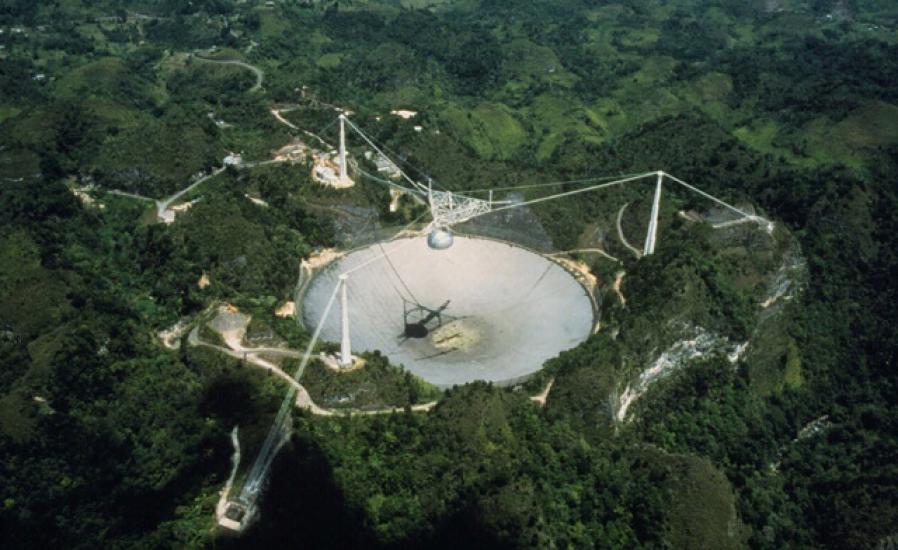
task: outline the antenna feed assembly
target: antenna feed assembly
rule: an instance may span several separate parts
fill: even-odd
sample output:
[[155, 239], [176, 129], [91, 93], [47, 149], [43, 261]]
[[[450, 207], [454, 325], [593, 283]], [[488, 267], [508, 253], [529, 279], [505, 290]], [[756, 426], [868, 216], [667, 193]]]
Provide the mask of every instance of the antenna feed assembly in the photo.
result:
[[445, 250], [451, 247], [454, 242], [454, 237], [451, 229], [444, 227], [433, 227], [427, 237], [427, 241], [428, 247], [434, 250]]
[[444, 250], [450, 248], [455, 240], [450, 227], [456, 224], [461, 223], [490, 212], [492, 208], [490, 202], [478, 199], [455, 194], [451, 192], [434, 190], [429, 185], [428, 190], [429, 204], [433, 221], [430, 226], [430, 231], [427, 237], [427, 243], [430, 248], [436, 250]]

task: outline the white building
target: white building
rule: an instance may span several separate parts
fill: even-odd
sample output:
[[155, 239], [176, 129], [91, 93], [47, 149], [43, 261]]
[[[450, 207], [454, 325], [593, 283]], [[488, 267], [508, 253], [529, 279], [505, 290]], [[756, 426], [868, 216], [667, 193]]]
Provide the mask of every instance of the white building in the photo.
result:
[[223, 164], [226, 166], [238, 166], [242, 164], [242, 155], [235, 153], [231, 153], [223, 159]]
[[391, 110], [391, 114], [402, 118], [407, 120], [413, 118], [418, 115], [417, 111], [410, 110], [406, 109], [400, 109], [396, 110]]
[[397, 178], [401, 177], [401, 173], [399, 167], [387, 157], [379, 153], [375, 153], [371, 151], [367, 151], [365, 154], [366, 159], [373, 161], [379, 173], [391, 178]]

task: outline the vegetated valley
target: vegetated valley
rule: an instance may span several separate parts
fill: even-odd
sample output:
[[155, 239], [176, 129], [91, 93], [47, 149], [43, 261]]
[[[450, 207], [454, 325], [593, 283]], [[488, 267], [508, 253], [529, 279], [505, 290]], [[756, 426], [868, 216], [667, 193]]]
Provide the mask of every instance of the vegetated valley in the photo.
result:
[[[0, 0], [0, 544], [7, 548], [314, 547], [891, 548], [898, 544], [898, 190], [898, 6], [886, 0], [552, 0], [348, 0], [338, 1]], [[652, 196], [633, 192], [614, 204], [606, 193], [542, 204], [529, 211], [560, 251], [599, 246], [616, 260], [576, 254], [596, 278], [601, 328], [583, 344], [552, 359], [530, 381], [510, 389], [477, 382], [440, 391], [371, 349], [364, 369], [338, 376], [315, 361], [301, 381], [332, 417], [294, 410], [290, 440], [276, 457], [256, 522], [238, 538], [215, 528], [215, 508], [231, 467], [231, 430], [237, 425], [249, 461], [275, 415], [287, 384], [225, 349], [227, 335], [215, 330], [215, 314], [229, 307], [251, 316], [242, 338], [247, 347], [283, 346], [302, 351], [312, 335], [292, 318], [276, 313], [294, 296], [301, 261], [332, 247], [346, 247], [356, 211], [370, 211], [386, 225], [407, 225], [426, 211], [407, 199], [391, 210], [388, 189], [362, 183], [343, 191], [313, 183], [311, 160], [285, 161], [284, 147], [332, 140], [337, 106], [404, 161], [415, 178], [431, 177], [447, 189], [496, 188], [663, 170], [733, 203], [748, 204], [776, 224], [769, 235], [749, 225], [717, 229], [693, 219], [710, 207], [685, 195], [670, 195], [655, 254], [638, 258], [613, 232], [641, 235]], [[186, 318], [193, 332], [161, 334]], [[266, 358], [291, 373], [296, 358]], [[389, 114], [401, 108], [415, 111], [412, 119]]]

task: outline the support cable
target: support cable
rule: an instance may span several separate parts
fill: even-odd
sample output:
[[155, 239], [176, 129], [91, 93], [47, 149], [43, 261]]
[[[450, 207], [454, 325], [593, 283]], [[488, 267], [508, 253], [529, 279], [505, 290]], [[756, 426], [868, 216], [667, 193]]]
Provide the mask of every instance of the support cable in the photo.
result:
[[[389, 256], [384, 249], [382, 244], [378, 243], [379, 248], [384, 255], [384, 257], [401, 284], [411, 299], [416, 305], [421, 306], [420, 302], [417, 299], [411, 291], [407, 284], [402, 277]], [[404, 299], [404, 296], [400, 296]]]
[[[255, 460], [240, 495], [245, 499], [253, 499], [258, 494], [268, 469], [280, 445], [285, 423], [292, 408], [295, 395], [298, 390], [291, 383], [275, 419]], [[341, 287], [340, 282], [335, 287], [326, 305], [321, 318], [308, 344], [300, 364], [293, 376], [294, 380], [298, 381], [304, 372], [331, 308]]]
[[306, 130], [302, 130], [303, 132], [317, 140], [323, 145], [329, 149], [335, 149], [332, 145], [327, 142], [319, 136], [325, 132], [339, 120], [339, 118], [334, 118], [334, 119], [318, 131], [317, 134], [310, 132]]
[[[382, 143], [378, 142], [379, 146], [384, 150], [392, 154], [395, 158], [399, 159], [402, 164], [416, 171], [419, 175], [424, 177], [433, 182], [433, 179], [426, 171], [419, 167], [413, 164], [404, 158], [401, 154]], [[373, 141], [373, 138], [368, 137]]]
[[[374, 142], [351, 121], [347, 117], [344, 121], [361, 137], [376, 151], [383, 156], [389, 158]], [[413, 180], [401, 169], [397, 166], [397, 168], [402, 176], [414, 187], [426, 193], [427, 189], [421, 184]]]
[[[417, 306], [422, 307], [420, 303], [411, 291], [409, 287], [402, 277], [390, 258], [388, 252], [384, 249], [382, 241], [377, 243], [377, 244], [392, 270], [404, 288], [411, 300], [407, 300], [391, 281], [389, 281], [392, 286], [403, 300], [414, 302]], [[399, 233], [407, 230], [421, 220], [421, 219], [430, 212], [425, 212], [417, 217], [406, 225]]]
[[366, 261], [361, 264], [346, 271], [340, 274], [343, 275], [348, 275], [363, 268], [384, 258], [389, 254], [395, 253], [397, 251], [415, 242], [415, 239], [407, 239], [407, 242], [395, 247], [391, 251], [386, 251], [382, 254]]
[[744, 212], [744, 211], [729, 204], [687, 183], [680, 179], [665, 172], [662, 172], [664, 176], [669, 178], [688, 189], [701, 195], [745, 217], [753, 219], [763, 219], [762, 217]]
[[482, 216], [482, 215], [530, 205], [569, 196], [605, 188], [653, 176], [657, 176], [657, 172], [650, 172], [606, 183], [578, 189], [521, 202], [508, 205], [493, 209], [488, 212], [477, 214], [469, 219]]
[[372, 181], [386, 185], [392, 188], [397, 188], [409, 193], [412, 193], [426, 196], [427, 193], [417, 188], [411, 188], [403, 186], [394, 182], [374, 175], [358, 168], [358, 172], [363, 176]]
[[642, 174], [640, 173], [631, 173], [612, 176], [607, 176], [573, 180], [551, 182], [536, 184], [530, 184], [515, 186], [488, 188], [465, 190], [460, 191], [460, 193], [471, 193], [495, 191], [503, 191], [536, 188], [567, 185], [574, 184], [589, 183], [612, 180], [618, 178], [625, 178]]

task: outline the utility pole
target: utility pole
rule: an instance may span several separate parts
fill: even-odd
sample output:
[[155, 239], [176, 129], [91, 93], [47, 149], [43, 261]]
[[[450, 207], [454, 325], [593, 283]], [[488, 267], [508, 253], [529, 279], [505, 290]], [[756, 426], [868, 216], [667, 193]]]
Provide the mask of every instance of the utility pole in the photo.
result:
[[341, 287], [341, 299], [342, 333], [340, 359], [340, 364], [342, 368], [349, 368], [352, 364], [351, 348], [349, 329], [349, 317], [347, 287], [348, 277], [345, 273], [339, 276]]
[[647, 234], [644, 246], [643, 257], [654, 253], [658, 226], [658, 219], [659, 215], [662, 186], [664, 173], [661, 171], [657, 171], [657, 180], [651, 213], [651, 218], [649, 222]]

